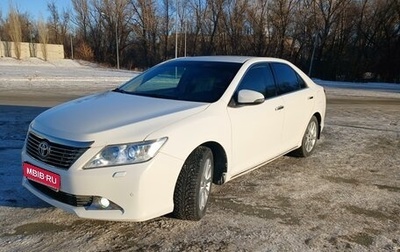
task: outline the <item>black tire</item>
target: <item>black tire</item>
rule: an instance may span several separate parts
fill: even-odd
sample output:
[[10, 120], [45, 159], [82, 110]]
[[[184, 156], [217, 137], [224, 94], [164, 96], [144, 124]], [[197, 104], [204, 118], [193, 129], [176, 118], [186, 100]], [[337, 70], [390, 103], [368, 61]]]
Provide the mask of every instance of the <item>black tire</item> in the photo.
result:
[[212, 151], [208, 148], [203, 146], [200, 146], [191, 153], [185, 162], [180, 173], [175, 187], [174, 198], [174, 208], [173, 215], [177, 218], [187, 220], [200, 220], [205, 215], [209, 196], [213, 179], [214, 160]]
[[293, 155], [300, 157], [306, 157], [310, 156], [313, 152], [315, 148], [318, 137], [319, 131], [319, 124], [317, 119], [314, 115], [308, 124], [305, 132], [302, 139], [302, 143], [301, 147], [300, 147], [294, 151], [293, 150]]

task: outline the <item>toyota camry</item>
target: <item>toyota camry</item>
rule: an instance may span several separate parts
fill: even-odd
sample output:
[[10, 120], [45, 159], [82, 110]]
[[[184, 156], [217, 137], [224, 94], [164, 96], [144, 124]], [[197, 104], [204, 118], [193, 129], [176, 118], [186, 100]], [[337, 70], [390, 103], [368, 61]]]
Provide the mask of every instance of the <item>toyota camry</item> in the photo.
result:
[[326, 102], [324, 90], [294, 65], [282, 59], [270, 58], [226, 56], [206, 56], [173, 59], [159, 64], [137, 76], [116, 89], [82, 98], [54, 107], [37, 116], [30, 124], [22, 154], [23, 185], [36, 196], [52, 205], [85, 218], [128, 221], [143, 221], [170, 213], [179, 219], [200, 220], [205, 214], [212, 184], [223, 184], [288, 153], [307, 158], [313, 152], [324, 126]]

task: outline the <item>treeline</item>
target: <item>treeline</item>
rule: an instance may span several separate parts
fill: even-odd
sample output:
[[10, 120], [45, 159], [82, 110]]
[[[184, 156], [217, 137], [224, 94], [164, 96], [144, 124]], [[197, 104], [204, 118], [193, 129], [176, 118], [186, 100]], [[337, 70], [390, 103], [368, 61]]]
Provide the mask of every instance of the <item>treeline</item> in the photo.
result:
[[[391, 82], [400, 82], [400, 0], [395, 0], [185, 0], [72, 0], [73, 10], [60, 10], [54, 2], [49, 2], [48, 9], [50, 15], [47, 21], [48, 43], [64, 43], [66, 57], [70, 57], [73, 49], [74, 57], [117, 66], [117, 48], [120, 67], [144, 69], [164, 60], [176, 57], [200, 55], [246, 55], [278, 57], [287, 59], [299, 66], [313, 77], [335, 80], [373, 80]], [[19, 13], [23, 41], [39, 40], [37, 21], [31, 20], [28, 13]], [[0, 22], [0, 35], [3, 40], [10, 39], [10, 14]]]

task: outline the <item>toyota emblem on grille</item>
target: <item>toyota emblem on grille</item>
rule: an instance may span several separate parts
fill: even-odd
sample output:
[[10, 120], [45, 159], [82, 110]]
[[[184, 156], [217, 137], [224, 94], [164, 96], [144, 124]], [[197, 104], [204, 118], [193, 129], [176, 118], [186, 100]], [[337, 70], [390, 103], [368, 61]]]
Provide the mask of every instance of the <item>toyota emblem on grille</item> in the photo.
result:
[[51, 148], [50, 147], [48, 143], [44, 141], [40, 143], [39, 142], [38, 151], [39, 153], [42, 158], [46, 158], [50, 153]]

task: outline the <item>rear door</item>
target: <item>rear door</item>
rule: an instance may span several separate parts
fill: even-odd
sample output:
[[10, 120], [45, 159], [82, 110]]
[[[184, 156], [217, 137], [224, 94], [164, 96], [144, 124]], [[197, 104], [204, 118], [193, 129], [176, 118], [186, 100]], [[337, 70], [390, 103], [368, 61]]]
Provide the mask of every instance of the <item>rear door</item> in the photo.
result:
[[278, 95], [280, 95], [284, 101], [285, 107], [285, 116], [283, 124], [282, 141], [283, 148], [287, 151], [299, 146], [307, 125], [312, 115], [311, 116], [315, 101], [315, 97], [314, 90], [307, 87], [304, 81], [297, 73], [297, 72], [288, 65], [283, 63], [271, 63], [271, 64], [278, 88]]

